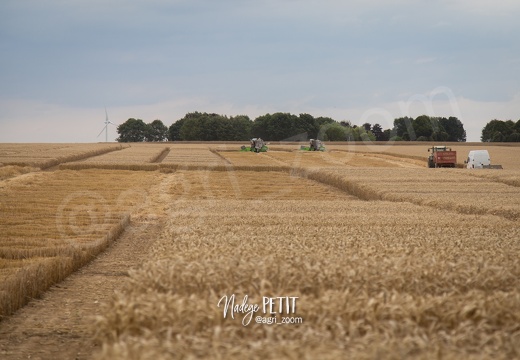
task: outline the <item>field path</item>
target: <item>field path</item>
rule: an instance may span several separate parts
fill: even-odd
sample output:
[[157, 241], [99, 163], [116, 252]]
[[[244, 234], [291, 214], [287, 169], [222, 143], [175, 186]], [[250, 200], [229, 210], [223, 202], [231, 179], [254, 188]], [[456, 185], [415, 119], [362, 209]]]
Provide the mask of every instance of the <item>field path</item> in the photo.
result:
[[101, 304], [107, 301], [120, 286], [129, 269], [137, 267], [145, 260], [148, 249], [157, 238], [165, 222], [165, 214], [160, 204], [168, 200], [160, 191], [160, 186], [168, 186], [170, 179], [166, 178], [151, 190], [152, 200], [132, 214], [132, 223], [118, 240], [90, 263], [47, 291], [41, 298], [34, 300], [13, 315], [0, 322], [0, 359], [89, 359], [98, 346], [92, 341], [94, 316], [99, 315]]

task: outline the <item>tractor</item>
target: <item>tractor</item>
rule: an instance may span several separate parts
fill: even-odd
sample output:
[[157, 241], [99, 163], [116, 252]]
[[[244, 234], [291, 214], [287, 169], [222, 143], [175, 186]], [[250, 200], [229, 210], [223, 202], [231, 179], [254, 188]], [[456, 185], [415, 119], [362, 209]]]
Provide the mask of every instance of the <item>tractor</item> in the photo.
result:
[[456, 151], [452, 151], [451, 148], [444, 146], [434, 146], [427, 151], [431, 153], [428, 158], [428, 167], [431, 168], [449, 167], [453, 168], [456, 167]]

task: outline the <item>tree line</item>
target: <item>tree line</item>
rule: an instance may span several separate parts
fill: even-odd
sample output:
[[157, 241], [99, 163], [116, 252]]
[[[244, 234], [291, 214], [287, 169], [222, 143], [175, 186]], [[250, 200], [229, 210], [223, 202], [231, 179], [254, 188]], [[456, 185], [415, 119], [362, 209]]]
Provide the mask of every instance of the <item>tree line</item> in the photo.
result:
[[481, 141], [486, 142], [520, 142], [520, 119], [516, 123], [511, 120], [506, 121], [494, 119], [487, 123], [482, 130]]
[[396, 118], [391, 129], [383, 129], [381, 125], [366, 123], [361, 126], [352, 125], [350, 121], [337, 121], [329, 117], [314, 117], [309, 114], [296, 115], [282, 112], [262, 115], [253, 120], [246, 115], [228, 116], [211, 113], [193, 112], [176, 121], [169, 127], [165, 126], [162, 121], [157, 119], [148, 124], [140, 119], [131, 118], [117, 128], [119, 142], [168, 141], [245, 141], [257, 136], [268, 141], [305, 141], [312, 138], [328, 141], [459, 141], [466, 141], [466, 134], [462, 122], [455, 117], [432, 117], [421, 115], [414, 119], [409, 117]]

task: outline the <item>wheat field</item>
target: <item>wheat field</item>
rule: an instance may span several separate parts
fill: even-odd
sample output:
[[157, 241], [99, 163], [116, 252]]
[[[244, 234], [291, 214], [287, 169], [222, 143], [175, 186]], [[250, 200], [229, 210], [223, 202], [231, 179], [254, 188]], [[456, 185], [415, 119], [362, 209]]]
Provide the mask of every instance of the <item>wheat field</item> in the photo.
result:
[[28, 299], [39, 295], [54, 283], [63, 279], [72, 272], [88, 262], [110, 244], [128, 225], [130, 213], [146, 200], [148, 187], [154, 177], [160, 174], [135, 173], [116, 171], [86, 170], [84, 171], [32, 172], [0, 183], [0, 318], [9, 314], [25, 304]]
[[80, 160], [114, 151], [123, 149], [127, 145], [117, 144], [104, 144], [100, 143], [96, 144], [16, 144], [18, 143], [8, 144], [0, 144], [0, 165], [12, 165], [26, 167], [33, 167], [45, 169], [59, 164], [65, 162]]
[[[78, 161], [60, 162], [60, 168], [43, 173], [29, 163], [0, 166], [6, 175], [0, 182], [0, 309], [4, 317], [24, 304], [44, 274], [38, 294], [90, 260], [111, 243], [137, 217], [146, 217], [150, 211], [163, 219], [165, 225], [136, 268], [130, 269], [128, 278], [103, 306], [90, 331], [101, 349], [92, 355], [94, 359], [316, 359], [403, 359], [507, 359], [520, 358], [520, 188], [520, 165], [512, 160], [520, 147], [490, 147], [490, 153], [503, 161], [506, 170], [426, 169], [427, 146], [409, 145], [375, 149], [373, 145], [328, 145], [325, 153], [300, 152], [294, 144], [271, 145], [272, 151], [258, 154], [239, 152], [240, 144], [132, 144], [128, 147]], [[261, 305], [246, 325], [247, 315], [237, 307], [234, 319], [218, 304], [234, 295], [238, 304]], [[293, 312], [262, 313], [263, 300], [295, 298]], [[288, 324], [261, 323], [267, 319], [294, 321]]]
[[[179, 178], [174, 184], [187, 180], [193, 187], [183, 190], [176, 186], [166, 190], [172, 197], [172, 205], [168, 212], [169, 223], [152, 249], [149, 261], [133, 271], [123, 291], [116, 294], [96, 323], [97, 338], [104, 346], [97, 359], [188, 358], [326, 358], [399, 358], [408, 357], [437, 358], [510, 358], [518, 356], [520, 336], [520, 266], [518, 259], [520, 229], [516, 223], [498, 216], [465, 214], [417, 205], [407, 202], [367, 201], [312, 180], [281, 173], [271, 177], [270, 184], [285, 183], [292, 192], [265, 186], [256, 173], [220, 174], [189, 172], [172, 175]], [[298, 315], [304, 319], [301, 325], [242, 324], [241, 319], [225, 319], [217, 303], [224, 294], [248, 295], [252, 303], [260, 303], [263, 296], [298, 296]], [[465, 224], [476, 221], [480, 224], [469, 227]]]

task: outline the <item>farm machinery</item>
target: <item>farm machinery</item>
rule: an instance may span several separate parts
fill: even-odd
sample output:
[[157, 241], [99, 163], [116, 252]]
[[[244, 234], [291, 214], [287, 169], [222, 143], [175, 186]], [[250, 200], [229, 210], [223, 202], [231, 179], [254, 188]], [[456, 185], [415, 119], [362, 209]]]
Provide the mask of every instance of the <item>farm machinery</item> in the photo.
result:
[[428, 167], [431, 168], [449, 167], [453, 168], [456, 167], [456, 151], [452, 151], [451, 148], [444, 146], [434, 146], [428, 149], [428, 151], [430, 154], [428, 158]]
[[503, 169], [502, 165], [496, 164], [491, 164], [491, 159], [488, 150], [471, 150], [468, 155], [468, 158], [464, 162], [466, 168], [471, 169]]
[[325, 147], [323, 142], [321, 140], [315, 139], [310, 139], [309, 146], [302, 146], [301, 145], [300, 150], [309, 151], [325, 151]]
[[261, 152], [267, 152], [268, 150], [267, 144], [260, 138], [254, 138], [250, 140], [250, 145], [249, 147], [243, 146], [241, 147], [241, 151], [249, 151], [258, 153]]

